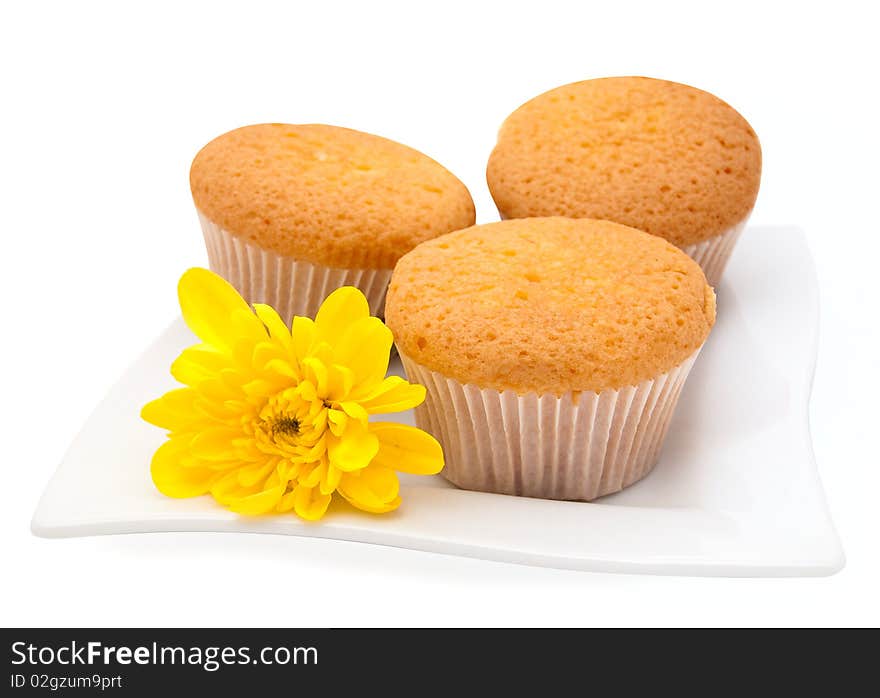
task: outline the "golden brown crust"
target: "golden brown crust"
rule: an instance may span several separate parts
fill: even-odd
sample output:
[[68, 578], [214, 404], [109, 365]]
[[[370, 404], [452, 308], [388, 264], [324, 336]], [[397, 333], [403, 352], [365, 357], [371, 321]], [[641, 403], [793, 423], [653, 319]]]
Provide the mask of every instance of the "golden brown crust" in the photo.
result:
[[503, 218], [560, 215], [613, 220], [661, 236], [681, 247], [719, 235], [745, 219], [755, 204], [760, 181], [762, 152], [756, 135], [744, 118], [726, 103], [708, 93], [685, 85], [643, 77], [617, 77], [577, 82], [546, 92], [523, 105], [505, 120], [487, 167], [487, 182]]
[[262, 124], [238, 128], [211, 141], [195, 156], [189, 177], [195, 205], [208, 218], [231, 233], [280, 254], [332, 267], [353, 268], [392, 268], [397, 259], [420, 242], [474, 223], [474, 205], [468, 190], [455, 176], [425, 154], [391, 140], [348, 129], [324, 125]]
[[393, 273], [386, 304], [386, 320], [402, 353], [430, 369], [462, 382], [486, 388], [543, 394], [614, 389], [652, 379], [682, 363], [703, 344], [715, 320], [715, 295], [696, 262], [662, 238], [607, 221], [556, 217], [513, 220], [471, 227], [425, 242], [401, 258]]

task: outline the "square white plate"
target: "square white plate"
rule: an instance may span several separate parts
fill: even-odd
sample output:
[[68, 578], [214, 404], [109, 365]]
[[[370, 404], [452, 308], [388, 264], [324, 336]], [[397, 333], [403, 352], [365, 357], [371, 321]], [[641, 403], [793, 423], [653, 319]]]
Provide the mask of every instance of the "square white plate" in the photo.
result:
[[[148, 474], [151, 455], [165, 438], [163, 432], [138, 418], [141, 405], [176, 385], [167, 369], [180, 350], [195, 340], [178, 318], [128, 371], [90, 417], [43, 494], [31, 524], [35, 535], [50, 537], [166, 531], [223, 531], [283, 534], [340, 539], [527, 564], [596, 571], [717, 576], [800, 576], [833, 574], [844, 566], [844, 556], [826, 506], [812, 451], [808, 421], [808, 404], [817, 346], [818, 299], [814, 268], [801, 230], [752, 227], [743, 234], [718, 292], [718, 322], [686, 385], [660, 459], [653, 473], [627, 490], [592, 503], [558, 502], [457, 490], [440, 477], [402, 476], [402, 508], [391, 514], [373, 517], [338, 505], [318, 524], [302, 522], [293, 515], [244, 518], [218, 507], [209, 496], [186, 500], [167, 499], [156, 491]], [[400, 421], [412, 424], [412, 413], [398, 414]]]

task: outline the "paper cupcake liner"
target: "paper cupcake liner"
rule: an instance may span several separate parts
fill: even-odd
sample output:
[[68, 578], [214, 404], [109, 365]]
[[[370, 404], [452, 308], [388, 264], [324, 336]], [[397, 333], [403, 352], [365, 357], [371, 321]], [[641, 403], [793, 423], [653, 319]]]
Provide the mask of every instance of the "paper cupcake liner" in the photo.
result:
[[703, 270], [709, 284], [714, 287], [720, 282], [724, 270], [740, 235], [744, 229], [748, 220], [748, 216], [741, 222], [719, 235], [691, 245], [680, 248], [699, 264]]
[[587, 501], [621, 490], [647, 475], [656, 463], [683, 384], [700, 350], [680, 365], [653, 380], [620, 389], [563, 395], [505, 392], [460, 383], [425, 367], [400, 354], [409, 379], [427, 387], [426, 401], [415, 410], [416, 425], [433, 435], [443, 446], [446, 463], [442, 476], [457, 486], [465, 489], [541, 498]]
[[332, 268], [281, 255], [249, 243], [225, 230], [199, 212], [199, 217], [207, 249], [210, 268], [231, 283], [248, 302], [269, 304], [275, 309], [286, 323], [290, 323], [294, 315], [314, 317], [324, 299], [334, 290], [343, 286], [355, 286], [363, 292], [369, 303], [371, 314], [383, 317], [385, 298], [392, 271], [388, 269], [352, 269]]

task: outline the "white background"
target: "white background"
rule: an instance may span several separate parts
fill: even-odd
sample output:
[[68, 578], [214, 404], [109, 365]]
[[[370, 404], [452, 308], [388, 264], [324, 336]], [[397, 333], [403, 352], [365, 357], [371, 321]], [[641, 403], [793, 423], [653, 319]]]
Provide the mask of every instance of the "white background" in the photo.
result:
[[[878, 128], [876, 23], [863, 14], [871, 3], [646, 3], [600, 2], [335, 4], [316, 0], [310, 3], [146, 3], [137, 11], [122, 3], [22, 3], [0, 9], [0, 195], [2, 270], [0, 550], [0, 625], [9, 625], [720, 624], [879, 624], [880, 459], [876, 457], [878, 372]], [[762, 139], [765, 175], [752, 223], [794, 223], [805, 227], [817, 264], [822, 300], [822, 336], [811, 410], [816, 456], [849, 563], [839, 575], [825, 579], [747, 580], [630, 577], [537, 569], [347, 543], [227, 534], [160, 534], [46, 541], [30, 536], [29, 520], [41, 492], [83, 420], [128, 364], [177, 312], [175, 284], [184, 268], [207, 263], [187, 184], [190, 158], [210, 138], [242, 124], [269, 121], [333, 123], [385, 135], [433, 155], [465, 181], [474, 197], [480, 222], [497, 219], [484, 182], [484, 166], [500, 121], [521, 102], [545, 90], [580, 78], [642, 73], [700, 86], [730, 102], [748, 118]]]

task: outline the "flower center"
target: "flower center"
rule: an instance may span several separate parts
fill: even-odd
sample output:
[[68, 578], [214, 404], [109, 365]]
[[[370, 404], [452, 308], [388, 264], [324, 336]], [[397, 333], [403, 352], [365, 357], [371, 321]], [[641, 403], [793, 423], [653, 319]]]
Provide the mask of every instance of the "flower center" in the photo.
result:
[[294, 435], [299, 434], [301, 425], [299, 420], [295, 417], [286, 416], [282, 416], [273, 422], [271, 427], [273, 434], [278, 433], [289, 435]]
[[303, 392], [296, 387], [291, 387], [269, 398], [250, 423], [246, 430], [253, 433], [256, 445], [264, 453], [280, 456], [293, 462], [307, 463], [319, 461], [326, 452], [326, 440], [325, 435], [328, 425], [328, 411], [331, 407], [326, 401], [311, 394], [309, 399], [303, 398]]

